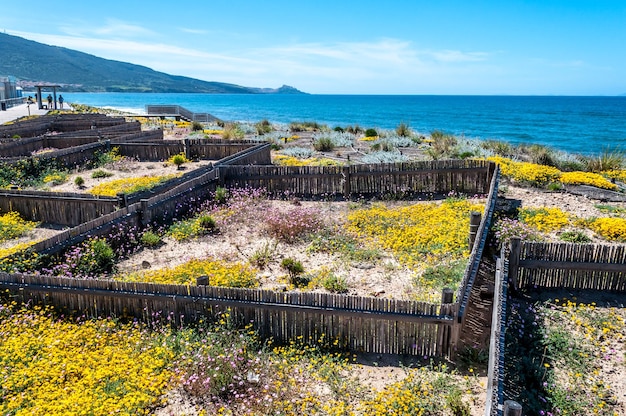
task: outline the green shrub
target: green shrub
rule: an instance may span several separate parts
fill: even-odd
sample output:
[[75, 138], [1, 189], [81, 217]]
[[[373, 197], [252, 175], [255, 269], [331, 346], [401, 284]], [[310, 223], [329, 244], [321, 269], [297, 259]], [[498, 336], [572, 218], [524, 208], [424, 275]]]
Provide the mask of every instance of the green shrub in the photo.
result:
[[327, 276], [326, 276], [322, 282], [323, 287], [330, 292], [335, 293], [348, 293], [348, 285], [346, 281], [343, 277], [331, 273]]
[[177, 167], [177, 171], [178, 169], [179, 171], [184, 163], [188, 163], [189, 161], [183, 153], [182, 153], [171, 156], [167, 161], [173, 164]]
[[144, 246], [149, 247], [151, 248], [160, 246], [162, 244], [162, 240], [160, 236], [156, 233], [152, 231], [148, 230], [141, 235], [140, 240], [141, 244]]
[[371, 128], [367, 128], [369, 129], [365, 130], [365, 137], [375, 137], [379, 136], [378, 132], [375, 129]]
[[591, 242], [591, 238], [581, 231], [567, 231], [560, 234], [559, 237], [562, 241], [574, 243], [582, 243], [582, 244]]
[[334, 148], [334, 144], [330, 138], [328, 137], [320, 137], [315, 140], [314, 139], [313, 146], [316, 151], [325, 152], [329, 152], [333, 150]]
[[227, 189], [223, 187], [218, 186], [214, 194], [214, 200], [218, 203], [222, 204], [226, 202], [229, 194]]
[[77, 187], [82, 188], [84, 185], [85, 181], [81, 176], [77, 176], [74, 181], [74, 183]]
[[304, 272], [304, 268], [301, 262], [296, 260], [292, 258], [284, 258], [281, 263], [281, 267], [288, 273], [289, 278], [289, 282], [296, 287], [302, 287], [309, 283], [309, 279], [301, 276]]
[[215, 231], [217, 227], [216, 222], [212, 216], [205, 214], [197, 218], [197, 223], [200, 229], [206, 231], [204, 232], [210, 233]]
[[197, 121], [193, 121], [191, 125], [191, 130], [194, 131], [203, 131], [204, 129], [203, 125], [201, 123]]
[[99, 238], [93, 238], [82, 245], [80, 249], [80, 255], [76, 255], [74, 272], [80, 275], [89, 276], [94, 276], [103, 273], [107, 273], [113, 271], [115, 256], [114, 252], [105, 239]]
[[100, 169], [93, 171], [91, 177], [95, 179], [104, 178], [105, 178], [113, 176], [113, 173]]

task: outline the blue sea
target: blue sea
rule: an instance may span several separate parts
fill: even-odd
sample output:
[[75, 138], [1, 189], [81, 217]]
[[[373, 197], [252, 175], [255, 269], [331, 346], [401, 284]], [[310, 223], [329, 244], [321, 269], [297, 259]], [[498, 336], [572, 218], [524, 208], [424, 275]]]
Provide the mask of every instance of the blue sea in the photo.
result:
[[147, 104], [161, 104], [179, 105], [195, 112], [207, 112], [223, 120], [255, 122], [265, 119], [277, 123], [288, 123], [294, 121], [315, 121], [332, 127], [354, 125], [366, 128], [393, 129], [402, 122], [407, 124], [416, 132], [427, 134], [434, 130], [471, 138], [503, 140], [515, 144], [540, 144], [571, 153], [591, 155], [617, 149], [626, 150], [626, 97], [532, 96], [464, 96], [412, 95], [275, 95], [108, 93], [62, 93], [66, 101], [100, 107], [109, 107], [143, 113]]

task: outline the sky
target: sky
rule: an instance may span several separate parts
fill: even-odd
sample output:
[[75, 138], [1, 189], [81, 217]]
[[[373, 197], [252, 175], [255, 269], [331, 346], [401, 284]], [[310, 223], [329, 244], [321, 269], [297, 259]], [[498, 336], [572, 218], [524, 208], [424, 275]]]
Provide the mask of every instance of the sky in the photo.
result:
[[50, 45], [66, 47], [105, 58], [146, 66], [170, 74], [253, 87], [277, 88], [285, 84], [313, 94], [423, 94], [466, 95], [617, 95], [626, 93], [626, 0], [362, 0], [358, 1], [216, 0], [179, 1], [109, 0], [95, 1], [51, 0], [5, 1], [0, 9], [0, 31]]

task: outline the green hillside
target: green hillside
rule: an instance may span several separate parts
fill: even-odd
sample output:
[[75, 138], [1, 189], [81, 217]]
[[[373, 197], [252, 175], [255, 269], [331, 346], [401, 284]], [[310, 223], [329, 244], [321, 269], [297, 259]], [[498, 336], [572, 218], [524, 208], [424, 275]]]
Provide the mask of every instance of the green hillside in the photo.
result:
[[21, 81], [44, 83], [52, 83], [62, 85], [64, 91], [115, 92], [152, 92], [201, 93], [292, 93], [302, 93], [293, 87], [285, 86], [275, 89], [246, 87], [227, 83], [203, 81], [187, 77], [172, 75], [156, 71], [144, 66], [100, 58], [92, 55], [61, 47], [46, 45], [19, 37], [0, 33], [0, 76], [12, 75]]

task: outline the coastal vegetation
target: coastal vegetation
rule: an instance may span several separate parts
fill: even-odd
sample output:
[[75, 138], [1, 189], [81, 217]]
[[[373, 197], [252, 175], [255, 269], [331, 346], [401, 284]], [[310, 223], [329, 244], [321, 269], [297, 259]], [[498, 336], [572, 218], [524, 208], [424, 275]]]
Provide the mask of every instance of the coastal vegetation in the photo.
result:
[[[96, 319], [62, 316], [50, 308], [18, 305], [6, 294], [0, 307], [0, 380], [0, 414], [68, 414], [79, 411], [97, 414], [151, 414], [170, 402], [172, 395], [189, 405], [188, 414], [376, 415], [433, 414], [468, 415], [484, 395], [485, 386], [476, 373], [484, 370], [484, 360], [474, 353], [460, 354], [457, 367], [425, 357], [398, 367], [385, 385], [373, 388], [355, 371], [361, 358], [343, 352], [336, 340], [325, 340], [313, 346], [299, 339], [283, 346], [259, 338], [251, 327], [235, 328], [227, 314], [193, 327], [173, 328], [166, 316], [155, 316], [149, 324], [126, 323], [115, 317]], [[102, 238], [91, 238], [56, 257], [31, 255], [27, 249], [34, 241], [22, 242], [39, 226], [10, 211], [0, 216], [0, 269], [74, 277], [161, 283], [195, 284], [197, 277], [207, 277], [210, 285], [250, 288], [271, 284], [289, 290], [353, 293], [367, 282], [349, 274], [369, 275], [380, 265], [389, 286], [408, 276], [408, 283], [392, 295], [437, 302], [443, 288], [458, 285], [468, 256], [467, 235], [470, 211], [484, 211], [482, 197], [452, 193], [440, 201], [358, 200], [344, 203], [300, 201], [284, 194], [281, 201], [268, 198], [262, 189], [217, 188], [204, 205], [170, 224], [155, 223], [151, 229], [119, 228]], [[172, 132], [184, 130], [189, 137], [247, 138], [271, 142], [273, 163], [289, 165], [342, 165], [375, 160], [391, 162], [413, 159], [431, 160], [450, 157], [483, 158], [499, 163], [505, 186], [523, 186], [555, 195], [576, 184], [622, 193], [626, 176], [623, 154], [613, 149], [596, 158], [568, 155], [537, 146], [514, 146], [501, 142], [468, 140], [441, 132], [415, 133], [404, 122], [393, 131], [372, 128], [376, 136], [357, 126], [330, 128], [309, 121], [278, 127], [265, 122], [196, 128], [187, 123], [167, 120], [149, 122]], [[526, 408], [539, 414], [615, 414], [614, 386], [605, 381], [599, 368], [602, 361], [623, 366], [626, 329], [623, 309], [605, 309], [571, 299], [553, 299], [529, 305], [513, 305], [511, 333], [530, 342], [508, 341], [517, 349], [513, 371], [529, 376], [518, 384], [529, 388], [521, 397]], [[553, 206], [525, 206], [513, 213], [498, 214], [493, 229], [494, 244], [501, 245], [513, 236], [534, 240], [626, 242], [626, 206], [606, 203], [595, 207], [601, 215], [583, 217]], [[77, 177], [104, 181], [85, 192], [103, 195], [136, 192], [172, 178], [175, 174], [107, 180], [109, 173], [133, 163], [113, 151], [101, 155]], [[0, 168], [0, 177], [14, 178], [2, 185], [54, 189], [77, 174], [42, 162]], [[140, 270], [121, 265], [144, 253], [164, 253], [173, 247], [184, 247], [185, 258], [166, 266]], [[210, 250], [229, 240], [228, 249], [211, 254]], [[315, 147], [316, 141], [329, 144], [330, 150]], [[202, 246], [201, 256], [191, 250]]]

